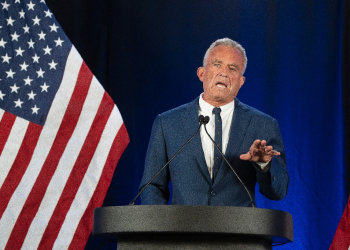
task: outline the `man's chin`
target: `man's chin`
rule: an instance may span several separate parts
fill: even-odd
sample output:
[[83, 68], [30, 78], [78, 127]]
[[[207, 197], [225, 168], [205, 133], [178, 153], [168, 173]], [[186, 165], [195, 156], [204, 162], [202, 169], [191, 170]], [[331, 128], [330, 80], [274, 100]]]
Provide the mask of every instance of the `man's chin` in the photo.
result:
[[215, 95], [210, 98], [206, 100], [205, 99], [203, 99], [209, 103], [214, 103], [216, 104], [212, 106], [222, 106], [229, 103], [233, 101], [235, 97], [231, 96], [223, 95]]

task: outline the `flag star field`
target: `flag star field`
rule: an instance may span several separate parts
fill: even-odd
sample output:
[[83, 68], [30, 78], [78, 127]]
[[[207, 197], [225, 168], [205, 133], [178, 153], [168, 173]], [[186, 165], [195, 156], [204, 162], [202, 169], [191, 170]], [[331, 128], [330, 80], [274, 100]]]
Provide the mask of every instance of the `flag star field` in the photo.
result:
[[0, 7], [5, 15], [0, 15], [0, 108], [25, 119], [43, 126], [55, 95], [60, 85], [64, 72], [64, 68], [71, 45], [64, 33], [57, 23], [52, 14], [43, 1], [38, 2], [32, 1], [6, 1], [2, 1]]

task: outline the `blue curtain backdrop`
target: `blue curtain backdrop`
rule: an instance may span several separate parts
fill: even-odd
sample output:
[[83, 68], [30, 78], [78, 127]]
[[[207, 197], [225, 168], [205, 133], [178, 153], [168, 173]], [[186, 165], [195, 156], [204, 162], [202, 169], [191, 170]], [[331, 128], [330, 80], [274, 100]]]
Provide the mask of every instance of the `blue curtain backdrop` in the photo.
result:
[[[136, 194], [142, 176], [144, 160], [153, 121], [156, 115], [192, 100], [202, 92], [202, 85], [196, 75], [197, 68], [201, 66], [204, 54], [209, 45], [218, 38], [228, 37], [241, 43], [247, 51], [248, 61], [245, 83], [237, 96], [241, 101], [278, 119], [285, 145], [290, 181], [289, 193], [284, 200], [276, 202], [257, 195], [258, 207], [283, 210], [292, 214], [294, 222], [294, 242], [276, 249], [328, 249], [330, 245], [347, 200], [346, 182], [344, 113], [342, 99], [341, 59], [343, 2], [334, 0], [260, 1], [251, 0], [191, 1], [186, 0], [170, 1], [106, 1], [88, 0], [62, 1], [46, 0], [48, 5], [89, 66], [119, 107], [129, 133], [131, 141], [118, 165], [104, 205], [127, 205]], [[85, 249], [115, 249], [116, 243], [91, 236]]]

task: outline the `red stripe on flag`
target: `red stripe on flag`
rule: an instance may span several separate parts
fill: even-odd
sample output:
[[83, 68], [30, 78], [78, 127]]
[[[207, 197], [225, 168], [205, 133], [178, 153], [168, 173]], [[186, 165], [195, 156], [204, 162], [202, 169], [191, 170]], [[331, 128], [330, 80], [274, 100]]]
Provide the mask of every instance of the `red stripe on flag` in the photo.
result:
[[336, 232], [329, 250], [348, 250], [350, 246], [350, 236], [349, 238], [350, 232], [350, 196], [338, 226]]
[[82, 249], [84, 248], [88, 239], [92, 229], [93, 213], [93, 209], [102, 205], [113, 176], [115, 168], [121, 156], [129, 142], [129, 138], [124, 122], [118, 132], [111, 147], [111, 148], [98, 184], [94, 193], [85, 211], [83, 216], [80, 221], [73, 238], [71, 244], [70, 242], [69, 250]]
[[88, 167], [93, 157], [109, 117], [114, 107], [114, 103], [105, 91], [105, 93], [98, 110], [82, 148], [67, 182], [56, 207], [51, 217], [48, 225], [45, 231], [39, 246], [38, 249], [52, 249], [53, 245], [67, 214], [84, 177]]
[[0, 218], [1, 218], [5, 210], [10, 199], [20, 182], [22, 177], [25, 172], [30, 161], [41, 132], [43, 127], [34, 123], [29, 123], [27, 130], [15, 160], [0, 190], [0, 201], [1, 199], [0, 208]]
[[37, 212], [51, 179], [55, 172], [60, 159], [71, 136], [74, 130], [79, 118], [93, 75], [84, 62], [83, 61], [78, 77], [75, 88], [72, 95], [54, 142], [36, 181], [17, 220], [5, 249], [9, 250], [12, 249], [19, 249], [22, 245], [31, 223]]
[[12, 114], [5, 111], [2, 117], [0, 124], [0, 156], [6, 143], [13, 125], [16, 119], [16, 116]]

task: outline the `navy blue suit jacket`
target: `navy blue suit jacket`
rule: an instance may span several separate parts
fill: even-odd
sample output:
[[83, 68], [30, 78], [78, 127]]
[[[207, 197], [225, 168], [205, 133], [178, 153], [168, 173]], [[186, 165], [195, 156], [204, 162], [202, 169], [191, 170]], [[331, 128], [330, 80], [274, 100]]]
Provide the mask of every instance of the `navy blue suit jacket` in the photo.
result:
[[[259, 182], [260, 192], [270, 199], [277, 200], [286, 197], [289, 181], [283, 143], [278, 124], [275, 119], [257, 110], [242, 103], [236, 97], [230, 135], [225, 155], [228, 160], [243, 181], [255, 199], [255, 182]], [[251, 202], [244, 188], [225, 161], [223, 160], [214, 182], [210, 178], [202, 147], [200, 135], [199, 132], [195, 137], [142, 193], [140, 202], [144, 205], [168, 204], [170, 194], [168, 186], [170, 181], [172, 185], [172, 205], [211, 205], [234, 206], [251, 206]], [[144, 186], [156, 173], [181, 147], [196, 131], [199, 125], [198, 118], [198, 112], [199, 98], [192, 102], [158, 115], [154, 122], [146, 157], [144, 173], [140, 187]], [[263, 173], [256, 164], [249, 161], [243, 161], [239, 159], [240, 155], [248, 152], [252, 144], [257, 139], [266, 140], [269, 145], [282, 154], [272, 158], [270, 169]]]

